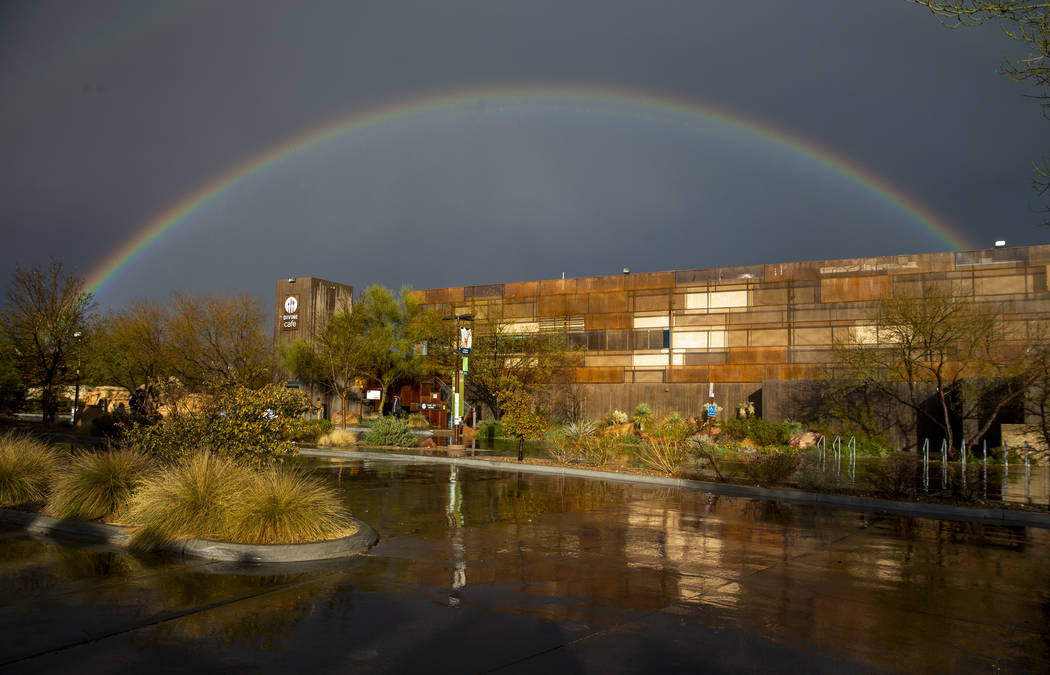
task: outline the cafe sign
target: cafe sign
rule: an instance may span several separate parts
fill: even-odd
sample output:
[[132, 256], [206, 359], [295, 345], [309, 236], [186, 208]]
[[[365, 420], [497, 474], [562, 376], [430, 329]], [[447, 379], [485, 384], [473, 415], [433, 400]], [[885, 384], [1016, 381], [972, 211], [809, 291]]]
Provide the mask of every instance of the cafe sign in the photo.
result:
[[297, 330], [299, 321], [299, 295], [289, 295], [285, 300], [283, 306], [283, 313], [281, 316], [281, 324], [282, 330]]

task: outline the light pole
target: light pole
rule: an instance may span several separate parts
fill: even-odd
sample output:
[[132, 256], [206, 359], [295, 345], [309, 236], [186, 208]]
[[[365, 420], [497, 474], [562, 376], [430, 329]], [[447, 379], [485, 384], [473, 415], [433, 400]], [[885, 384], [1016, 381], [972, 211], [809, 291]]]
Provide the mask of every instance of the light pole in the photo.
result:
[[473, 322], [474, 318], [473, 314], [466, 313], [446, 316], [442, 320], [455, 320], [457, 338], [459, 346], [458, 352], [462, 357], [462, 369], [456, 369], [454, 375], [453, 432], [453, 445], [459, 445], [461, 441], [462, 427], [462, 420], [464, 408], [464, 391], [465, 376], [468, 370], [468, 357], [470, 353], [470, 336], [469, 329], [463, 334], [460, 325], [460, 321]]
[[75, 377], [75, 389], [74, 404], [72, 414], [72, 424], [75, 429], [78, 416], [80, 377], [82, 334], [79, 330], [72, 335], [77, 339], [77, 363]]

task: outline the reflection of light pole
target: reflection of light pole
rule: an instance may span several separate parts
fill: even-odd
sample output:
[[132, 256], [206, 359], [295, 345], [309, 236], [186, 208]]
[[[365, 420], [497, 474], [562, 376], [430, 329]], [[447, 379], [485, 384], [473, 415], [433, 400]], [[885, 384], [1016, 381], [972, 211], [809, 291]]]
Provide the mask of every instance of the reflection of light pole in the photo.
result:
[[77, 364], [75, 376], [75, 389], [74, 404], [72, 414], [72, 425], [75, 427], [77, 423], [79, 400], [79, 394], [80, 378], [82, 333], [79, 330], [72, 335], [77, 339], [78, 350], [77, 355]]
[[[463, 402], [463, 385], [468, 367], [468, 356], [470, 352], [469, 347], [463, 346], [458, 350], [462, 356], [462, 369], [456, 369], [454, 373], [453, 433], [453, 444], [460, 445], [462, 430]], [[473, 322], [474, 317], [471, 313], [444, 316], [442, 320], [456, 320], [456, 339], [459, 340], [461, 335], [460, 326], [461, 321]]]

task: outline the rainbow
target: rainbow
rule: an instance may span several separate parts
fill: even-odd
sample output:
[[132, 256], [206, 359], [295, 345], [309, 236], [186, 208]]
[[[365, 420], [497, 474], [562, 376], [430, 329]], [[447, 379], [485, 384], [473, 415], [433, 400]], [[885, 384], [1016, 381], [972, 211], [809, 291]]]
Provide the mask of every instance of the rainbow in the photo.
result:
[[233, 187], [295, 155], [344, 135], [423, 116], [453, 115], [482, 106], [484, 110], [547, 106], [575, 112], [601, 111], [666, 121], [667, 116], [677, 114], [725, 125], [786, 149], [843, 177], [913, 221], [953, 251], [978, 248], [967, 236], [888, 181], [863, 167], [803, 137], [709, 103], [635, 90], [573, 85], [554, 86], [482, 87], [413, 98], [354, 112], [293, 136], [248, 158], [189, 193], [150, 220], [92, 270], [87, 279], [88, 290], [97, 294], [138, 256], [161, 239], [164, 235], [222, 196]]

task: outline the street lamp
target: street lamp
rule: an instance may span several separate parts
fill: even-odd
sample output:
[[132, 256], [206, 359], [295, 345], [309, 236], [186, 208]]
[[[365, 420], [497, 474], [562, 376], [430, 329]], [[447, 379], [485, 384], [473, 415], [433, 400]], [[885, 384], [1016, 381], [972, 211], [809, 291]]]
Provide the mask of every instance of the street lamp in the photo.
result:
[[77, 339], [77, 364], [76, 371], [74, 404], [72, 414], [72, 424], [75, 429], [78, 416], [80, 377], [82, 334], [79, 330], [72, 335]]
[[460, 326], [460, 322], [474, 322], [474, 315], [468, 313], [445, 316], [441, 319], [448, 321], [455, 320], [457, 337], [460, 345], [459, 352], [462, 356], [462, 368], [455, 370], [454, 387], [453, 420], [453, 445], [459, 445], [462, 437], [462, 420], [464, 409], [464, 399], [463, 386], [468, 368], [468, 357], [470, 353], [470, 336], [469, 329], [464, 333]]

